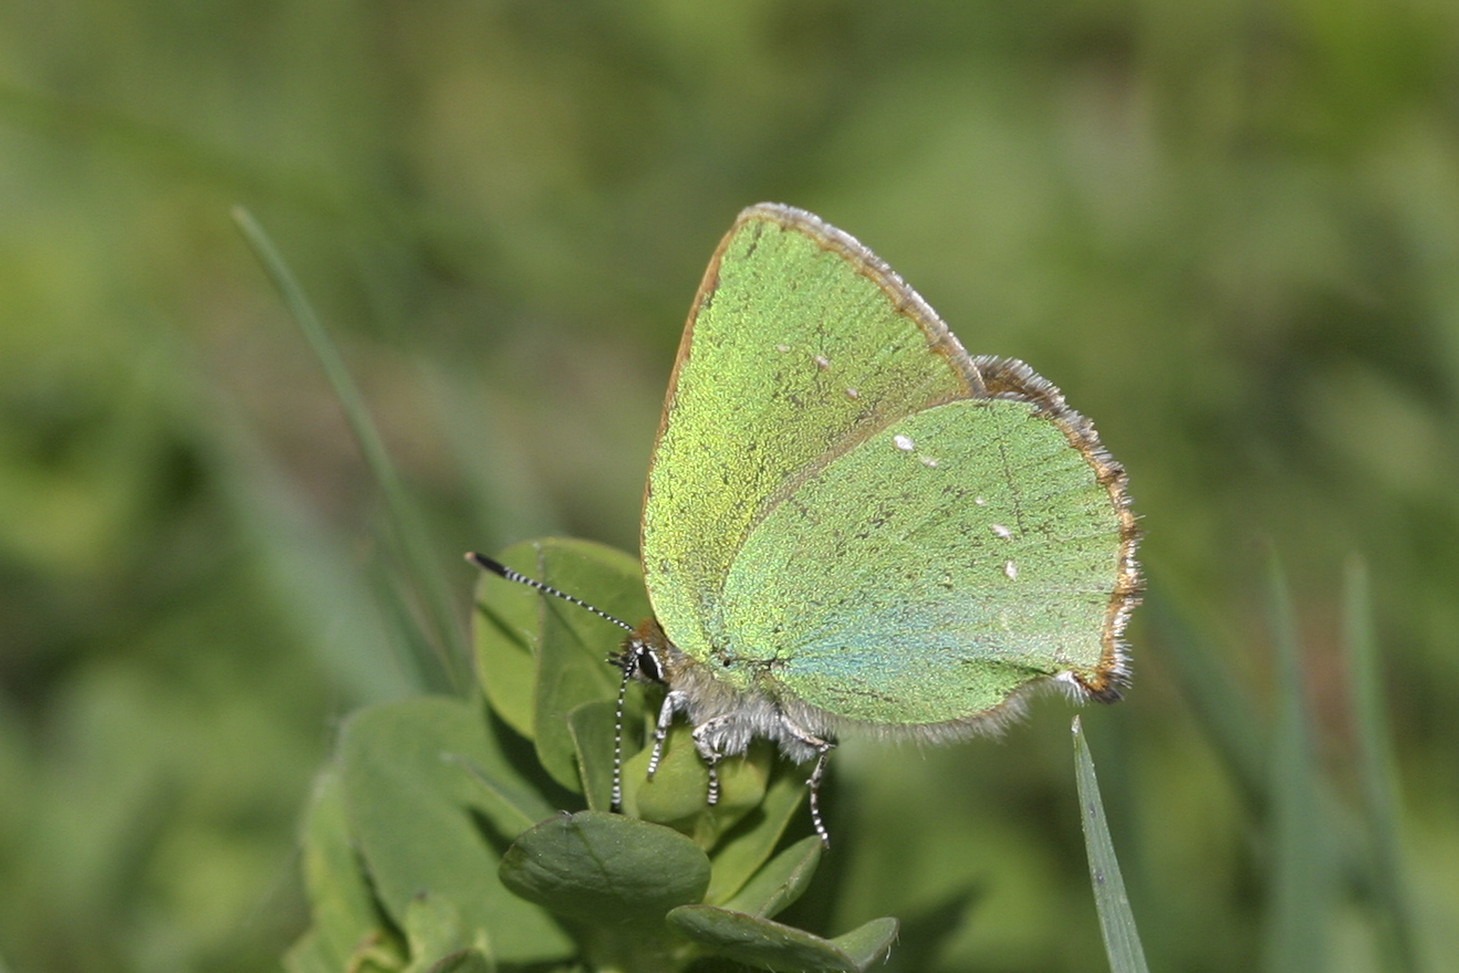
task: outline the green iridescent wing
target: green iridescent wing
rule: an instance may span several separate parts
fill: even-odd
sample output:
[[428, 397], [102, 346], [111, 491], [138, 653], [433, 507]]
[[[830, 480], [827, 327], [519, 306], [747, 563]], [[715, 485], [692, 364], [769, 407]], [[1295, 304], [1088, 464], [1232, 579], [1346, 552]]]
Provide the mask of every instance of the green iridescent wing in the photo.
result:
[[845, 719], [885, 724], [932, 724], [968, 718], [997, 705], [1030, 679], [1069, 670], [1100, 692], [1118, 667], [1116, 644], [1134, 585], [1133, 524], [1123, 500], [1123, 472], [1105, 457], [1086, 422], [1064, 406], [1056, 390], [1016, 363], [970, 358], [928, 306], [858, 242], [800, 211], [764, 204], [743, 213], [710, 264], [682, 342], [647, 485], [642, 538], [645, 578], [654, 610], [670, 641], [733, 685], [788, 693]]

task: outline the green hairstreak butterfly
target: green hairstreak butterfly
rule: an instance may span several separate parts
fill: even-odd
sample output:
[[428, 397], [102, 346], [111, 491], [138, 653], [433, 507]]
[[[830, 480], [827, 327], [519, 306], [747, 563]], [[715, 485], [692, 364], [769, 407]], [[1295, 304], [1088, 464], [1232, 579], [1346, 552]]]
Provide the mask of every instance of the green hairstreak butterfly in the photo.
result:
[[[816, 792], [837, 734], [857, 730], [937, 742], [996, 728], [1016, 714], [1030, 691], [1052, 684], [1075, 697], [1114, 702], [1129, 678], [1122, 633], [1138, 598], [1137, 535], [1123, 468], [1102, 448], [1092, 424], [1066, 404], [1060, 391], [1019, 360], [969, 355], [927, 303], [860, 242], [802, 209], [762, 203], [742, 212], [709, 263], [681, 341], [652, 458], [642, 516], [641, 561], [654, 616], [633, 630], [615, 662], [630, 676], [666, 685], [650, 775], [672, 720], [681, 712], [693, 723], [696, 746], [711, 769], [709, 802], [718, 796], [713, 764], [766, 736], [793, 762], [816, 761], [808, 782], [815, 827], [825, 841]], [[487, 559], [476, 562], [514, 580], [531, 581]]]

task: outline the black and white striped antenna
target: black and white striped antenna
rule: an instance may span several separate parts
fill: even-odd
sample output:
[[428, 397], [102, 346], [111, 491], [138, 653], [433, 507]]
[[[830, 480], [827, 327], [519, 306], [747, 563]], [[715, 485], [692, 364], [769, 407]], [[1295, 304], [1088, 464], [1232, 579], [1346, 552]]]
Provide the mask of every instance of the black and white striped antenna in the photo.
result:
[[[572, 595], [522, 574], [489, 557], [476, 552], [467, 552], [465, 559], [483, 570], [513, 582], [522, 584], [580, 607], [631, 633], [635, 630], [630, 624]], [[628, 683], [636, 668], [632, 655], [626, 654], [608, 658], [609, 663], [619, 666], [624, 671], [617, 696], [615, 715], [613, 773], [612, 778], [611, 809], [616, 813], [621, 811], [622, 788], [621, 783], [623, 724]]]

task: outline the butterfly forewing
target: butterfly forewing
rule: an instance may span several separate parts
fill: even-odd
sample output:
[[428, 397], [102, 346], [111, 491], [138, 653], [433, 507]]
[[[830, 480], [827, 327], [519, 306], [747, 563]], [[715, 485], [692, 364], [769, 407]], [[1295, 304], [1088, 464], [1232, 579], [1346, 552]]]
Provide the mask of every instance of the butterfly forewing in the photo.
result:
[[723, 629], [719, 608], [723, 583], [737, 552], [765, 513], [803, 477], [894, 420], [940, 402], [966, 396], [979, 381], [970, 359], [921, 300], [857, 242], [796, 209], [762, 204], [745, 212], [722, 242], [709, 267], [683, 337], [650, 469], [642, 526], [645, 579], [656, 614], [671, 642], [705, 662]]

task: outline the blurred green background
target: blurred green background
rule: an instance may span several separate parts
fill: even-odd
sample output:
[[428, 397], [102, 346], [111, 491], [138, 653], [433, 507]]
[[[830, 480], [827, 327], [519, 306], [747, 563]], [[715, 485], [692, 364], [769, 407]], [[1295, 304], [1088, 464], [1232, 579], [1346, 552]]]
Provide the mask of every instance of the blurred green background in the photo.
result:
[[[0, 955], [13, 971], [267, 969], [306, 922], [293, 848], [296, 815], [340, 717], [354, 707], [441, 683], [421, 660], [462, 633], [430, 631], [341, 408], [228, 211], [244, 204], [272, 234], [341, 346], [423, 517], [432, 567], [448, 580], [462, 629], [473, 578], [459, 553], [556, 532], [634, 549], [642, 480], [682, 320], [712, 249], [741, 207], [768, 198], [809, 208], [867, 242], [939, 310], [971, 352], [1023, 357], [1064, 390], [1130, 471], [1152, 595], [1131, 631], [1138, 682], [1123, 705], [1084, 713], [1135, 910], [1156, 969], [1249, 970], [1269, 954], [1270, 810], [1213, 736], [1212, 700], [1174, 659], [1197, 641], [1250, 707], [1235, 714], [1262, 741], [1273, 710], [1271, 637], [1264, 601], [1267, 549], [1280, 554], [1292, 585], [1328, 814], [1310, 824], [1328, 846], [1363, 848], [1340, 631], [1344, 558], [1367, 560], [1396, 751], [1409, 885], [1429, 959], [1459, 956], [1459, 5], [1448, 0], [773, 2], [131, 2], [39, 3], [0, 4]], [[934, 750], [851, 744], [833, 765], [830, 819], [840, 841], [809, 903], [832, 934], [879, 913], [913, 920], [900, 948], [917, 957], [917, 930], [953, 930], [929, 970], [1104, 970], [1079, 833], [1066, 703], [1049, 699], [1005, 739]], [[1331, 880], [1313, 969], [1396, 969], [1362, 878]]]

